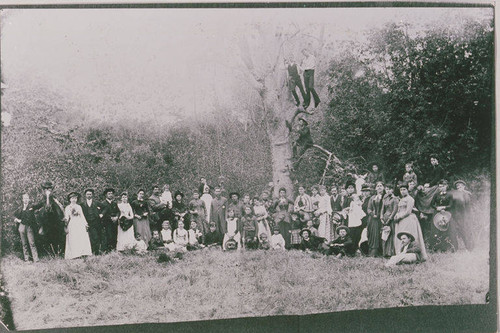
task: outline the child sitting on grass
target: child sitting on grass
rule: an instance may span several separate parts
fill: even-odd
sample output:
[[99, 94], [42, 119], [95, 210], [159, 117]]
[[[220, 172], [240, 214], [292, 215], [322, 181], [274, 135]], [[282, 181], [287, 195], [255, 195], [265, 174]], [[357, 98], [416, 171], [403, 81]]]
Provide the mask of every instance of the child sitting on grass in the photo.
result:
[[280, 233], [279, 231], [280, 231], [278, 226], [275, 226], [273, 230], [273, 234], [271, 237], [271, 246], [273, 250], [285, 250], [285, 241], [283, 237]]
[[259, 236], [259, 249], [265, 250], [269, 250], [271, 246], [266, 233], [261, 233]]
[[241, 234], [242, 226], [240, 221], [235, 216], [234, 210], [230, 207], [227, 211], [227, 217], [225, 223], [223, 227], [224, 234], [223, 245], [223, 250], [226, 251], [227, 249], [227, 242], [231, 239], [235, 241], [237, 245], [237, 250], [241, 250]]
[[156, 230], [154, 230], [153, 233], [152, 237], [149, 243], [149, 250], [155, 250], [159, 248], [163, 248], [164, 246], [163, 242], [160, 236], [160, 233]]
[[138, 254], [145, 254], [147, 251], [147, 245], [143, 239], [142, 239], [140, 234], [138, 233], [135, 234], [136, 243], [134, 246]]
[[171, 228], [170, 223], [168, 220], [164, 220], [162, 224], [161, 237], [163, 241], [164, 244], [168, 244], [173, 242], [172, 236], [172, 232]]
[[197, 223], [193, 220], [190, 225], [190, 229], [188, 231], [188, 243], [191, 250], [198, 249], [202, 247], [201, 241], [202, 235], [201, 231], [197, 228]]
[[318, 237], [318, 231], [313, 225], [313, 224], [312, 220], [308, 220], [306, 223], [306, 228], [310, 230], [311, 236]]
[[217, 230], [215, 222], [211, 222], [209, 227], [209, 231], [205, 236], [205, 246], [209, 247], [220, 246], [222, 243], [222, 235]]
[[181, 218], [178, 222], [178, 228], [174, 230], [173, 235], [173, 243], [175, 246], [175, 250], [183, 251], [187, 251], [186, 246], [188, 245], [189, 241], [189, 236], [188, 232], [184, 227], [184, 223], [182, 219]]

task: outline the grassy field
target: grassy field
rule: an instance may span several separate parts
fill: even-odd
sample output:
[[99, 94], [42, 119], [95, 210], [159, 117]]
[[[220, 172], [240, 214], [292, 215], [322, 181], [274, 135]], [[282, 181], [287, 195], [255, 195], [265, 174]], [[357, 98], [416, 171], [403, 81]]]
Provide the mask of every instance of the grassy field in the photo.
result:
[[151, 322], [168, 322], [255, 316], [313, 313], [403, 306], [484, 303], [489, 278], [488, 254], [486, 250], [470, 253], [461, 251], [454, 254], [433, 254], [425, 264], [399, 266], [389, 269], [383, 266], [384, 260], [377, 258], [353, 258], [339, 259], [294, 251], [287, 252], [259, 251], [236, 253], [224, 253], [219, 250], [207, 250], [189, 253], [181, 260], [166, 264], [157, 262], [158, 254], [150, 253], [143, 256], [114, 253], [103, 256], [75, 260], [47, 259], [35, 264], [26, 264], [19, 258], [10, 255], [2, 260], [2, 269], [11, 299], [15, 325], [18, 330], [26, 329]]

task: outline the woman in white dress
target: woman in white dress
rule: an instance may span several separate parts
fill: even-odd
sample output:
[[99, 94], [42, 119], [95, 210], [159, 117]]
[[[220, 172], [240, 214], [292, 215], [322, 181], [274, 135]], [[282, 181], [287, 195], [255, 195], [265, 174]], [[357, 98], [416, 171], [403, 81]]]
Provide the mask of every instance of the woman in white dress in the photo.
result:
[[205, 184], [203, 187], [203, 193], [200, 198], [202, 200], [205, 202], [206, 211], [206, 216], [207, 222], [209, 222], [210, 216], [211, 205], [213, 198], [210, 193], [210, 188], [209, 186]]
[[124, 220], [128, 220], [128, 224], [129, 226], [127, 230], [122, 229], [122, 223], [119, 223], [118, 227], [117, 238], [117, 251], [121, 251], [135, 247], [136, 241], [134, 231], [133, 222], [134, 214], [131, 206], [128, 201], [128, 195], [125, 191], [121, 195], [121, 201], [117, 205], [120, 211], [120, 221]]
[[318, 209], [315, 213], [316, 216], [319, 216], [320, 223], [318, 229], [318, 233], [319, 237], [325, 238], [329, 242], [335, 238], [334, 233], [330, 219], [331, 213], [332, 215], [332, 210], [330, 202], [330, 197], [328, 194], [324, 185], [319, 186], [320, 194], [318, 202]]
[[83, 213], [81, 206], [77, 204], [80, 194], [76, 192], [72, 192], [67, 196], [70, 203], [65, 209], [65, 222], [66, 238], [65, 259], [72, 259], [92, 255], [90, 240], [88, 232], [88, 224]]

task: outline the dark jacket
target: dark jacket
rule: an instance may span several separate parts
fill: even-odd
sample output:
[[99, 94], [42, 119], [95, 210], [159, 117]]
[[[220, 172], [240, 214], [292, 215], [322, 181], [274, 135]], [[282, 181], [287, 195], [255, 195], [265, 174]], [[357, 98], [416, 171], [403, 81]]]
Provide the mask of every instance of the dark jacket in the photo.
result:
[[103, 215], [102, 219], [102, 223], [105, 224], [111, 224], [116, 223], [118, 222], [113, 222], [110, 217], [117, 217], [120, 215], [120, 211], [115, 200], [110, 203], [106, 200], [104, 200], [101, 204], [101, 214]]
[[431, 202], [431, 206], [434, 208], [441, 206], [444, 206], [446, 211], [448, 211], [451, 207], [453, 201], [453, 197], [449, 192], [443, 193], [439, 192], [434, 195], [434, 196]]
[[204, 244], [206, 245], [210, 245], [214, 244], [221, 245], [222, 243], [223, 238], [221, 234], [216, 230], [213, 232], [209, 232], [205, 234], [205, 240]]
[[26, 210], [23, 210], [24, 206], [18, 207], [20, 208], [15, 211], [14, 215], [16, 218], [21, 220], [21, 224], [25, 225], [26, 226], [34, 227], [37, 225], [33, 207], [30, 203], [30, 205], [28, 205]]
[[91, 226], [95, 226], [100, 224], [100, 218], [99, 213], [100, 215], [102, 211], [101, 206], [102, 205], [93, 199], [92, 202], [91, 206], [88, 206], [87, 201], [88, 200], [84, 199], [81, 205], [83, 213], [90, 227]]
[[446, 172], [443, 167], [439, 164], [436, 166], [431, 166], [431, 169], [427, 178], [429, 180], [427, 181], [431, 187], [437, 185], [441, 179], [445, 178], [446, 174]]
[[332, 211], [335, 212], [341, 211], [343, 208], [342, 206], [344, 199], [340, 194], [337, 194], [337, 198], [335, 200], [332, 195], [331, 197], [330, 195], [330, 200]]
[[347, 235], [347, 236], [343, 238], [339, 237], [332, 241], [328, 244], [332, 247], [335, 247], [332, 245], [339, 244], [343, 244], [343, 251], [340, 251], [345, 253], [345, 255], [352, 256], [355, 254], [356, 249], [352, 240], [351, 237]]

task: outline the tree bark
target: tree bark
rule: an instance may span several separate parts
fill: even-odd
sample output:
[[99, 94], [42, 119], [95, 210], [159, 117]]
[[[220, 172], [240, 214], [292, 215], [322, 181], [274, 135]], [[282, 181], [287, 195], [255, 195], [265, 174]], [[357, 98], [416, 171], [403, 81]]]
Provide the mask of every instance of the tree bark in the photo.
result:
[[276, 198], [278, 196], [280, 188], [285, 188], [287, 192], [287, 196], [291, 198], [293, 195], [293, 185], [290, 176], [290, 170], [292, 162], [292, 151], [288, 136], [287, 129], [283, 126], [279, 126], [277, 129], [268, 134], [270, 140], [271, 146], [272, 165], [274, 189], [273, 194]]

